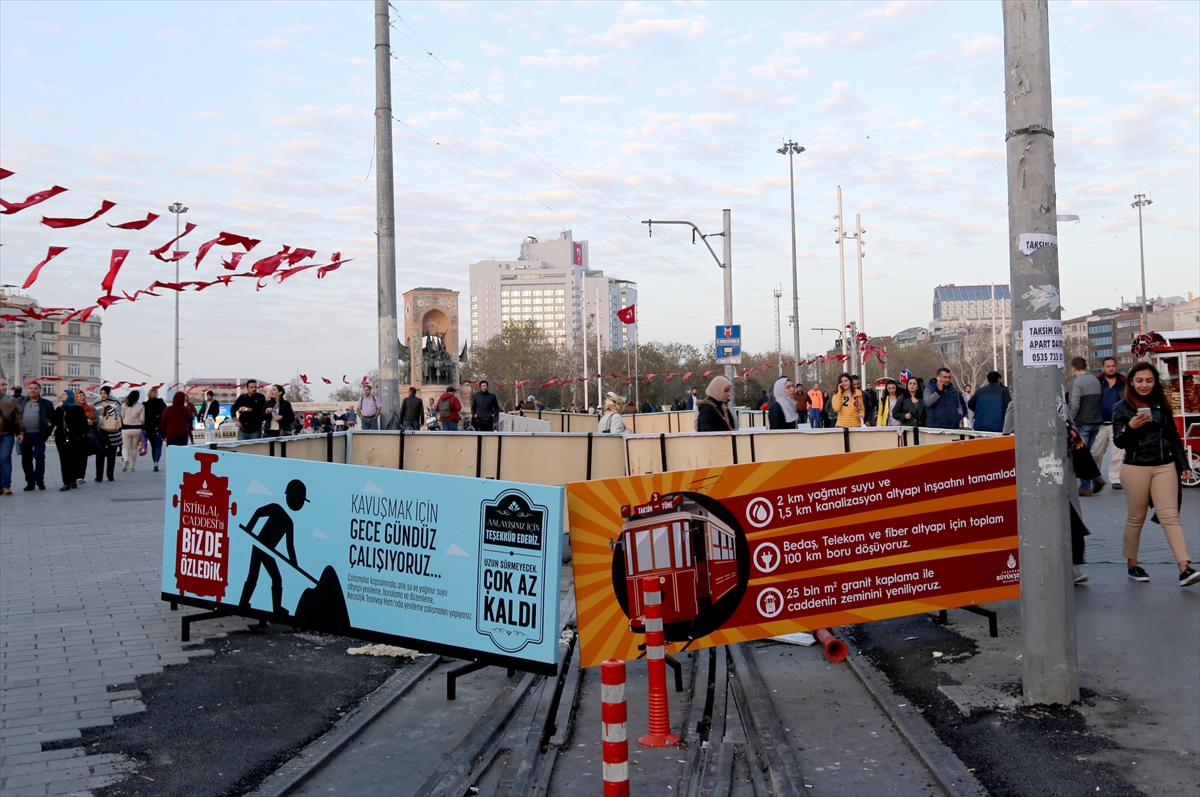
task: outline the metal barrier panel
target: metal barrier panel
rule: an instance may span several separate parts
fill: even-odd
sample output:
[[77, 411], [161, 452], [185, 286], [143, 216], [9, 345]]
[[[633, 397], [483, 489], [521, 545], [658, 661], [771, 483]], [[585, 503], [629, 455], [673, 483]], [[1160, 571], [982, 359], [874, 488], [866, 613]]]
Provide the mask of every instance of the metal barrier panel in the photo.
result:
[[476, 440], [480, 433], [428, 432], [405, 433], [403, 470], [472, 477], [476, 475], [478, 444]]
[[900, 447], [900, 437], [898, 433], [899, 427], [880, 427], [855, 430], [850, 434], [850, 452], [857, 452], [873, 451]]
[[[688, 470], [729, 465], [734, 464], [733, 446], [736, 435], [723, 433], [719, 434], [698, 434], [670, 436], [661, 441], [666, 450], [666, 466], [672, 470]], [[747, 459], [738, 461], [743, 462], [750, 461], [747, 453]], [[659, 444], [659, 439], [654, 439], [655, 445]], [[661, 472], [657, 467], [654, 472]]]
[[572, 481], [582, 481], [588, 478], [587, 446], [588, 440], [586, 436], [542, 436], [506, 435], [503, 440], [502, 452], [499, 465], [499, 479], [549, 485], [562, 485]]
[[352, 438], [350, 464], [395, 469], [400, 468], [400, 434], [396, 432], [354, 432]]
[[592, 440], [592, 479], [608, 478], [612, 475], [622, 475], [627, 473], [626, 452], [625, 439], [619, 435], [593, 435]]
[[625, 446], [627, 454], [628, 470], [628, 475], [637, 475], [661, 472], [662, 468], [661, 438], [656, 437], [633, 437], [625, 438]]

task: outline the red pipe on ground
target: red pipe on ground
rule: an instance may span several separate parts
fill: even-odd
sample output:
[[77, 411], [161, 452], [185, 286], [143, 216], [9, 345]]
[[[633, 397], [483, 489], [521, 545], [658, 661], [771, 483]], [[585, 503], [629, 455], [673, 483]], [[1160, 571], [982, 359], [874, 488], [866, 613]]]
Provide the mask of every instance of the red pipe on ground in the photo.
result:
[[845, 643], [833, 636], [829, 629], [817, 629], [814, 634], [818, 641], [823, 645], [825, 654], [830, 662], [837, 663], [845, 660], [848, 651]]

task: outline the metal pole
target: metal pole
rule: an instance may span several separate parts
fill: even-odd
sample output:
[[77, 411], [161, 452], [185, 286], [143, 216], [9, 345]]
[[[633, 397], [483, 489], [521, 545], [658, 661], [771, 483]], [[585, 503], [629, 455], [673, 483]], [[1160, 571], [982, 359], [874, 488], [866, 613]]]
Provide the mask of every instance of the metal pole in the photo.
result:
[[[789, 170], [791, 209], [792, 274], [793, 282], [793, 329], [794, 357], [796, 361], [793, 380], [795, 384], [800, 384], [800, 366], [801, 350], [798, 305], [798, 278], [796, 232], [794, 186], [793, 153], [797, 147], [794, 143], [789, 141]], [[804, 151], [804, 147], [799, 147], [800, 152]]]
[[838, 210], [837, 217], [838, 225], [836, 230], [838, 238], [839, 256], [840, 295], [841, 309], [841, 329], [842, 351], [843, 355], [849, 355], [847, 336], [848, 332], [847, 323], [845, 287], [844, 256], [844, 229], [842, 211], [842, 194], [841, 187], [837, 186], [837, 200]]
[[635, 320], [634, 331], [634, 374], [635, 402], [635, 411], [640, 411], [640, 377], [638, 355], [639, 357], [639, 349], [638, 336], [639, 325]]
[[[774, 289], [773, 294], [775, 298], [776, 330], [776, 346], [778, 375], [781, 379], [783, 375], [782, 368], [782, 353], [781, 330], [780, 301], [782, 294], [781, 286]], [[795, 365], [796, 376], [793, 380], [794, 384], [799, 384], [799, 380], [798, 376], [799, 366]]]
[[[173, 379], [177, 389], [180, 381], [179, 373], [180, 315], [180, 292], [175, 290], [174, 303], [174, 336]], [[176, 233], [176, 240], [179, 236], [180, 215], [189, 211], [182, 203], [177, 201], [168, 207], [168, 211], [175, 215]], [[179, 284], [180, 274], [179, 260], [175, 259], [175, 283]], [[172, 251], [173, 257], [178, 253]]]
[[388, 0], [375, 0], [375, 17], [376, 112], [377, 269], [379, 394], [382, 414], [388, 429], [399, 409], [398, 327], [397, 316], [394, 187], [391, 97], [391, 62]]
[[[724, 288], [724, 325], [729, 326], [734, 325], [733, 310], [733, 291], [731, 253], [731, 209], [723, 209], [723, 266]], [[725, 366], [725, 375], [732, 384], [735, 377], [735, 366], [730, 364]]]
[[1139, 247], [1141, 274], [1142, 308], [1141, 333], [1145, 334], [1148, 330], [1148, 318], [1149, 306], [1146, 288], [1145, 273], [1143, 228], [1142, 207], [1152, 204], [1152, 200], [1147, 199], [1144, 194], [1136, 194], [1132, 206], [1137, 208], [1139, 224]]
[[589, 385], [590, 379], [587, 379], [588, 371], [588, 358], [586, 334], [586, 323], [584, 326], [584, 333], [581, 337], [582, 348], [583, 370], [585, 378], [584, 387], [584, 406], [587, 407], [589, 399]]
[[[1076, 632], [1067, 491], [1076, 488], [1065, 480], [1066, 434], [1057, 407], [1063, 402], [1063, 364], [1024, 366], [1024, 357], [1014, 357], [1017, 503], [1020, 558], [1023, 686], [1023, 699], [1027, 704], [1050, 703], [1067, 704], [1079, 700]], [[1013, 325], [1032, 320], [1052, 327], [1061, 323], [1049, 42], [1047, 0], [1003, 0], [1003, 9], [1010, 250], [1010, 283], [1013, 296]], [[1020, 237], [1029, 234], [1055, 237], [1039, 239], [1050, 244], [1020, 251]]]
[[[601, 352], [601, 335], [599, 321], [599, 313], [597, 313], [596, 358], [597, 384], [597, 403], [601, 404], [603, 397], [603, 372]], [[584, 376], [587, 377], [586, 371]]]
[[[861, 225], [861, 214], [856, 214], [856, 231], [855, 236], [857, 243], [857, 271], [858, 287], [859, 321], [858, 330], [865, 333], [864, 299], [863, 294], [864, 289], [862, 264], [864, 255], [863, 250], [863, 231]], [[865, 384], [866, 378], [866, 372], [865, 363], [856, 355], [855, 362], [856, 372], [860, 374]]]
[[14, 386], [18, 386], [23, 387], [24, 383], [23, 379], [22, 364], [23, 342], [23, 332], [24, 322], [17, 321], [14, 325], [14, 330], [15, 358], [14, 367], [15, 375]]
[[992, 324], [992, 343], [993, 365], [993, 370], [997, 369], [998, 362], [997, 357], [997, 344], [995, 290], [995, 283], [991, 282], [991, 302]]

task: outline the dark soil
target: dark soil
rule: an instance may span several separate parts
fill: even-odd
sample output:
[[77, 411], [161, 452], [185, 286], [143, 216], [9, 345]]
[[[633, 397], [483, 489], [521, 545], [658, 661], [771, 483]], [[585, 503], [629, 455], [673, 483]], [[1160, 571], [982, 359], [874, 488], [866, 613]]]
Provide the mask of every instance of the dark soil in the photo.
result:
[[332, 725], [406, 662], [402, 659], [347, 655], [345, 649], [365, 644], [358, 640], [275, 628], [228, 635], [205, 643], [215, 654], [136, 679], [146, 711], [117, 718], [114, 725], [84, 731], [82, 745], [90, 754], [121, 753], [136, 761], [137, 771], [119, 783], [94, 792], [100, 797], [174, 797], [178, 795], [239, 795], [248, 792]]
[[938, 736], [968, 766], [993, 797], [1064, 797], [1102, 794], [1134, 796], [1140, 794], [1115, 767], [1094, 761], [1097, 754], [1117, 747], [1111, 740], [1088, 731], [1083, 717], [1076, 709], [1057, 706], [1022, 707], [1011, 711], [975, 711], [968, 718], [936, 687], [955, 682], [948, 671], [934, 664], [933, 651], [941, 651], [948, 658], [957, 654], [976, 654], [975, 642], [938, 623], [932, 615], [918, 615], [858, 625], [845, 629], [856, 646], [891, 682], [892, 688], [919, 708]]

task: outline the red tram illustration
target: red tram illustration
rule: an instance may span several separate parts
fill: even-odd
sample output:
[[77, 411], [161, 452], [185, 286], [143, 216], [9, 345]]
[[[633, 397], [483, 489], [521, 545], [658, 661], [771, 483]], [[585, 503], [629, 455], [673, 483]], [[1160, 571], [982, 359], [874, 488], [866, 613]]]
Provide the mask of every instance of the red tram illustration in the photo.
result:
[[695, 620], [702, 610], [717, 603], [738, 585], [738, 569], [736, 539], [733, 530], [721, 519], [692, 499], [680, 494], [661, 496], [655, 492], [647, 504], [622, 507], [623, 522], [620, 539], [625, 559], [626, 590], [632, 631], [640, 632], [643, 609], [638, 580], [649, 575], [659, 575], [663, 589], [663, 620], [665, 625]]

